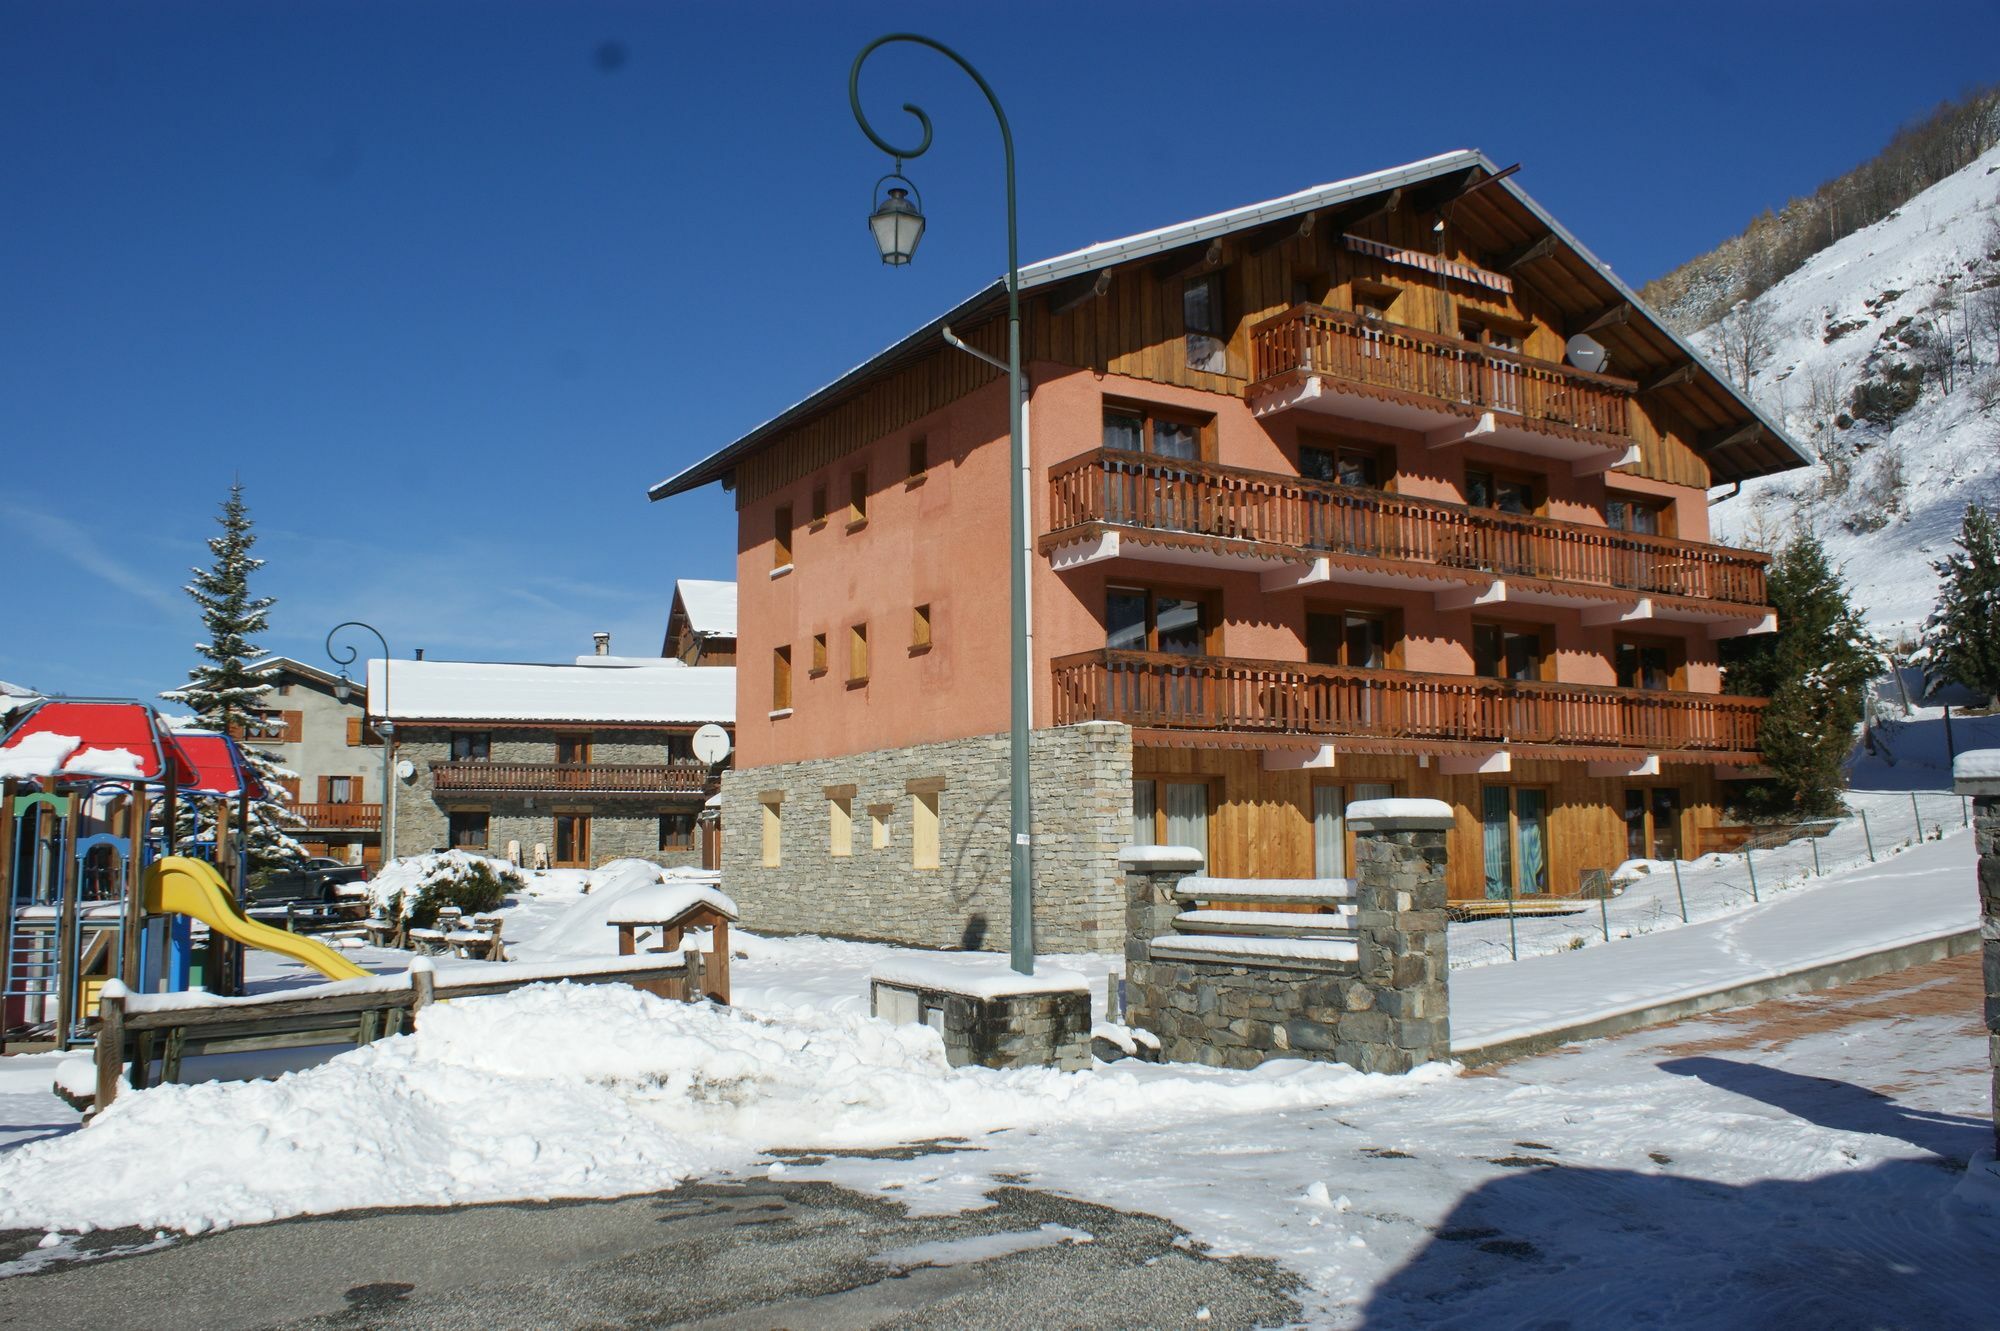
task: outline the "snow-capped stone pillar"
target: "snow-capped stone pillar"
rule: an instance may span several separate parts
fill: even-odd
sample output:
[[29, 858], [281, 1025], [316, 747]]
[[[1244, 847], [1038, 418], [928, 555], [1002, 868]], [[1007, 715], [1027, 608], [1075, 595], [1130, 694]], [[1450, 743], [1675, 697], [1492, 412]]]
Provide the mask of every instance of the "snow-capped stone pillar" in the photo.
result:
[[1205, 856], [1196, 848], [1181, 846], [1131, 845], [1120, 850], [1119, 861], [1125, 875], [1126, 903], [1125, 958], [1128, 966], [1151, 962], [1150, 944], [1153, 939], [1172, 932], [1173, 920], [1181, 908], [1174, 895], [1175, 884], [1183, 877], [1203, 872]]
[[1957, 793], [1972, 798], [1977, 861], [1976, 880], [1981, 903], [1985, 1001], [1984, 1009], [1989, 1038], [1989, 1055], [1993, 1079], [1996, 1155], [2000, 1155], [2000, 748], [1959, 753], [1954, 763], [1954, 782]]
[[1425, 1062], [1450, 1057], [1446, 892], [1446, 837], [1454, 822], [1451, 806], [1437, 800], [1387, 799], [1354, 802], [1346, 810], [1347, 825], [1355, 837], [1354, 863], [1358, 942], [1358, 978], [1375, 993], [1374, 1010], [1390, 1019], [1389, 1048], [1375, 1053], [1373, 1070], [1400, 1071]]

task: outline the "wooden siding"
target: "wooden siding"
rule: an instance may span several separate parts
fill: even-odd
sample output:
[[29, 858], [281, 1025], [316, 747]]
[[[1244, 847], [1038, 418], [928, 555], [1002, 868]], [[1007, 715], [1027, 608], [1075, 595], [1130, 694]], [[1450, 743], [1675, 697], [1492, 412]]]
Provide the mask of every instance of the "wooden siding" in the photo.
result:
[[1498, 775], [1447, 775], [1408, 756], [1339, 753], [1334, 768], [1270, 772], [1260, 751], [1138, 745], [1134, 750], [1135, 779], [1207, 779], [1210, 784], [1210, 873], [1230, 877], [1303, 877], [1313, 873], [1312, 788], [1318, 785], [1352, 786], [1362, 782], [1389, 782], [1398, 797], [1433, 798], [1452, 804], [1456, 822], [1448, 838], [1450, 896], [1458, 900], [1483, 896], [1483, 858], [1478, 813], [1481, 787], [1491, 785], [1538, 788], [1549, 791], [1550, 886], [1554, 895], [1575, 895], [1585, 869], [1613, 869], [1626, 859], [1625, 828], [1620, 813], [1626, 788], [1676, 787], [1682, 795], [1681, 843], [1691, 854], [1697, 832], [1717, 823], [1719, 784], [1713, 772], [1701, 767], [1667, 765], [1659, 777], [1591, 778], [1582, 762], [1517, 761], [1512, 772]]

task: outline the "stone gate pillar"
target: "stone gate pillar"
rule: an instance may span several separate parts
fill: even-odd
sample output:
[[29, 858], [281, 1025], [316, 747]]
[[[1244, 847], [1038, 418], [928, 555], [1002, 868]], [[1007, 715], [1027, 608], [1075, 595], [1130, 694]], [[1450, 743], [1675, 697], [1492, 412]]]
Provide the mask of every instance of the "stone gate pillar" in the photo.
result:
[[1347, 807], [1347, 826], [1354, 833], [1359, 980], [1375, 993], [1374, 1009], [1390, 1019], [1387, 1050], [1378, 1052], [1371, 1070], [1402, 1071], [1424, 1062], [1446, 1060], [1450, 1056], [1446, 892], [1446, 837], [1454, 822], [1451, 806], [1437, 800], [1393, 799], [1355, 802]]
[[1126, 919], [1125, 957], [1126, 965], [1125, 1022], [1152, 1031], [1159, 1016], [1151, 972], [1151, 940], [1172, 932], [1172, 921], [1181, 908], [1173, 893], [1180, 878], [1202, 873], [1205, 862], [1203, 854], [1192, 847], [1137, 845], [1122, 848], [1118, 859], [1125, 873]]
[[1976, 879], [1980, 900], [1985, 1019], [1988, 1033], [1989, 1061], [1993, 1076], [1996, 1154], [2000, 1154], [2000, 750], [1991, 749], [1961, 753], [1954, 762], [1955, 791], [1972, 799], [1977, 870]]

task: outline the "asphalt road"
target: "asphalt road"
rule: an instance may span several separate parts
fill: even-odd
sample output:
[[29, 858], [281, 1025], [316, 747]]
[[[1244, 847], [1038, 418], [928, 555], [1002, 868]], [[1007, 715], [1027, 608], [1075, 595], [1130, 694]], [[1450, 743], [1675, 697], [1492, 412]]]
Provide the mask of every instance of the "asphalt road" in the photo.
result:
[[[1298, 1317], [1293, 1278], [1267, 1260], [1207, 1258], [1166, 1221], [1014, 1188], [999, 1189], [991, 1209], [952, 1216], [910, 1217], [900, 1206], [823, 1184], [756, 1179], [612, 1201], [366, 1212], [293, 1220], [171, 1241], [132, 1255], [104, 1255], [156, 1242], [150, 1232], [108, 1231], [88, 1236], [79, 1254], [0, 1282], [0, 1327], [100, 1331], [175, 1325], [223, 1331], [227, 1328], [591, 1328], [681, 1326], [713, 1329], [980, 1328], [1229, 1328], [1282, 1325]], [[40, 1233], [0, 1233], [0, 1263], [34, 1258]], [[885, 1253], [943, 1241], [958, 1246], [876, 1261]], [[1047, 1223], [1085, 1232], [1089, 1241], [1055, 1237]]]

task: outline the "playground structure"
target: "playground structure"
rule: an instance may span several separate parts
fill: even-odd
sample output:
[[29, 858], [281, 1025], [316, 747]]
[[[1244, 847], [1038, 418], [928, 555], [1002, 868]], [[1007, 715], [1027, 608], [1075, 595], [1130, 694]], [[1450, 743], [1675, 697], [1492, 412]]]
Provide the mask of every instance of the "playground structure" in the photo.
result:
[[[130, 993], [170, 993], [190, 989], [199, 963], [201, 986], [218, 995], [240, 992], [242, 946], [265, 948], [292, 956], [334, 979], [360, 977], [363, 971], [319, 944], [249, 920], [240, 910], [246, 865], [242, 849], [251, 804], [265, 794], [231, 736], [205, 731], [173, 731], [152, 707], [136, 700], [42, 700], [16, 715], [0, 740], [0, 1018], [0, 1047], [66, 1048], [92, 1040], [101, 990], [115, 979]], [[181, 805], [194, 800], [214, 801], [213, 863], [178, 851], [176, 831]], [[206, 955], [197, 959], [191, 933], [196, 920], [210, 931]]]

